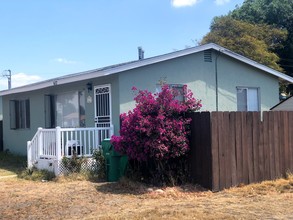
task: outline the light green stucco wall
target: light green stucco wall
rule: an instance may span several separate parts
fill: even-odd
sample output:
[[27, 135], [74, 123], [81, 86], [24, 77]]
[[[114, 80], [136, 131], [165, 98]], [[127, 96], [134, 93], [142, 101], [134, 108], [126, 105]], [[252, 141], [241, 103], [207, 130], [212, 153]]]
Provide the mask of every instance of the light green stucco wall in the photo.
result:
[[218, 71], [219, 103], [219, 111], [237, 111], [237, 103], [236, 88], [237, 86], [250, 87], [255, 87], [259, 88], [259, 93], [260, 111], [267, 111], [274, 105], [279, 102], [279, 82], [277, 78], [269, 74], [238, 61], [235, 62], [235, 60], [226, 56], [222, 55], [218, 57]]
[[134, 107], [135, 104], [133, 100], [134, 95], [131, 89], [133, 85], [139, 89], [147, 89], [154, 92], [157, 84], [162, 79], [166, 79], [168, 84], [186, 84], [192, 91], [197, 99], [201, 99], [203, 106], [202, 111], [216, 111], [216, 71], [218, 75], [218, 111], [237, 111], [236, 86], [255, 87], [259, 88], [260, 94], [261, 111], [268, 110], [278, 102], [278, 79], [273, 76], [227, 56], [223, 55], [218, 56], [213, 50], [212, 58], [212, 62], [204, 62], [203, 52], [186, 56], [163, 62], [143, 67], [129, 71], [120, 74], [119, 82], [120, 98], [121, 105], [120, 112], [126, 112]]
[[27, 141], [31, 140], [39, 127], [45, 127], [45, 122], [44, 95], [53, 94], [57, 95], [61, 93], [72, 91], [85, 91], [85, 95], [86, 99], [89, 95], [92, 97], [92, 103], [86, 103], [85, 107], [86, 117], [86, 127], [95, 127], [94, 118], [94, 89], [88, 93], [86, 86], [87, 83], [90, 82], [95, 86], [107, 84], [111, 84], [112, 96], [112, 111], [114, 127], [118, 127], [119, 119], [118, 92], [119, 85], [117, 80], [119, 76], [108, 76], [91, 80], [81, 81], [65, 85], [59, 85], [46, 88], [30, 92], [3, 96], [3, 112], [5, 116], [9, 116], [9, 101], [14, 99], [18, 100], [29, 99], [30, 101], [30, 129], [20, 129], [14, 130], [10, 129], [10, 121], [9, 117], [3, 117], [3, 130], [4, 150], [8, 149], [12, 152], [19, 154], [26, 155], [26, 145]]
[[214, 90], [215, 86], [214, 65], [210, 63], [203, 62], [203, 53], [199, 53], [159, 63], [122, 73], [121, 72], [119, 80], [120, 86], [120, 98], [121, 106], [120, 111], [124, 112], [134, 107], [133, 97], [134, 96], [131, 90], [132, 86], [134, 86], [141, 90], [147, 89], [150, 91], [155, 92], [156, 86], [160, 80], [165, 80], [169, 84], [186, 84], [193, 92], [196, 98], [203, 100], [204, 109], [215, 109], [215, 96]]

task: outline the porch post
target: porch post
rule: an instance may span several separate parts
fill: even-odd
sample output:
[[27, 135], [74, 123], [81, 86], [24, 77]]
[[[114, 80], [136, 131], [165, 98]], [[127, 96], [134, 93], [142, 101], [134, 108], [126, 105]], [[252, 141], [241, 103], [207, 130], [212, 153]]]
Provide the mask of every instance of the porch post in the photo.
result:
[[60, 127], [56, 127], [56, 147], [57, 165], [56, 169], [57, 168], [55, 171], [54, 169], [55, 175], [59, 175], [60, 172], [59, 169], [61, 161], [61, 129]]
[[40, 155], [43, 155], [44, 152], [42, 151], [44, 150], [43, 143], [43, 136], [42, 127], [39, 127], [37, 133], [39, 134], [38, 141], [38, 150], [39, 154], [37, 155], [34, 155], [35, 158], [37, 156], [39, 158]]
[[31, 145], [31, 141], [28, 141], [27, 144], [27, 163], [28, 169], [31, 169], [33, 167], [32, 160], [32, 152]]

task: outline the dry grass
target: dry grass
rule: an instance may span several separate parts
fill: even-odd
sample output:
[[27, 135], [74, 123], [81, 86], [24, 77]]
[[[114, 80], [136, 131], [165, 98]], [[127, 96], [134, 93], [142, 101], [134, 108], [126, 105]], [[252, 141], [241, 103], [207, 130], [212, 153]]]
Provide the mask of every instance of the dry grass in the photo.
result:
[[188, 185], [181, 187], [173, 187], [156, 190], [125, 180], [118, 183], [95, 183], [84, 180], [61, 178], [54, 182], [36, 182], [17, 179], [18, 178], [10, 179], [0, 180], [0, 219], [293, 219], [293, 176], [291, 175], [286, 179], [282, 179], [275, 181], [267, 181], [260, 184], [255, 184], [231, 189], [216, 193], [204, 190], [199, 187]]

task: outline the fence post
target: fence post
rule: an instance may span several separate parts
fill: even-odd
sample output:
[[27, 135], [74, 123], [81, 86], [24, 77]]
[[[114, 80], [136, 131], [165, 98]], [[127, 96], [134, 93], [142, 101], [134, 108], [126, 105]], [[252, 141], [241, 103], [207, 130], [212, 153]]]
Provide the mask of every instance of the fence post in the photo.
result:
[[56, 127], [56, 146], [57, 166], [55, 170], [54, 168], [55, 175], [58, 175], [60, 171], [59, 170], [61, 159], [61, 127], [57, 126], [59, 127]]
[[32, 160], [32, 152], [31, 145], [31, 141], [27, 141], [27, 163], [28, 169], [31, 169], [33, 167]]

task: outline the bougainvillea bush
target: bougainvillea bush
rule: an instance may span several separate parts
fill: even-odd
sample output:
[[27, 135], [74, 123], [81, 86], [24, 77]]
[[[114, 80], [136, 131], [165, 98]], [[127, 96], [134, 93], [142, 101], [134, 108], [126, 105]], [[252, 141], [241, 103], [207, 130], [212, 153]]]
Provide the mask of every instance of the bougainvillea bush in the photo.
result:
[[[195, 111], [201, 109], [201, 101], [194, 98], [192, 93], [185, 85], [181, 92], [175, 89], [170, 88], [168, 85], [163, 85], [160, 92], [153, 94], [146, 90], [137, 90], [134, 86], [132, 89], [136, 94], [134, 99], [136, 102], [136, 107], [127, 113], [121, 114], [121, 125], [120, 136], [112, 136], [111, 141], [115, 150], [123, 154], [126, 154], [130, 160], [141, 162], [138, 164], [153, 164], [154, 169], [158, 170], [159, 169], [163, 170], [167, 168], [164, 166], [170, 161], [183, 156], [188, 152], [189, 148], [188, 136], [189, 132], [189, 126], [191, 119], [185, 116], [187, 112]], [[183, 96], [183, 101], [181, 101], [176, 97]]]

